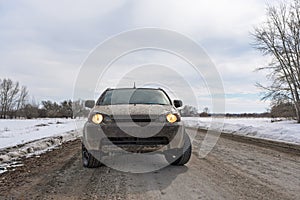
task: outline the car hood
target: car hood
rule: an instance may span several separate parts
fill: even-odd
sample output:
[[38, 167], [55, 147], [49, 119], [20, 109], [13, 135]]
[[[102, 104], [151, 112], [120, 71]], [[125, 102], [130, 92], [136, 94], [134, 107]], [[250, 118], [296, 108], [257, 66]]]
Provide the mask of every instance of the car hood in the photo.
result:
[[99, 112], [103, 114], [117, 116], [136, 115], [160, 115], [172, 112], [173, 113], [177, 113], [176, 109], [171, 105], [154, 105], [136, 104], [128, 104], [124, 105], [113, 105], [101, 106], [97, 106], [92, 110], [95, 112]]

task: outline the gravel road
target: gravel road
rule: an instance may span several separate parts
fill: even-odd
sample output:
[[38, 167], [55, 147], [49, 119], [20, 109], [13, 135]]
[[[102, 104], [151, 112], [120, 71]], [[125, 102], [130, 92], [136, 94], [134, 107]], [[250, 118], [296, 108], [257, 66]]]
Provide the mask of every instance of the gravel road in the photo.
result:
[[[300, 152], [292, 149], [282, 149], [267, 145], [258, 144], [254, 141], [245, 141], [244, 139], [232, 138], [228, 136], [221, 136], [212, 152], [204, 158], [198, 158], [197, 151], [205, 133], [199, 130], [194, 142], [193, 154], [189, 164], [180, 167], [170, 166], [154, 172], [139, 174], [118, 171], [107, 167], [102, 167], [95, 169], [84, 169], [81, 163], [80, 140], [64, 143], [60, 148], [37, 157], [28, 158], [23, 160], [24, 166], [0, 175], [0, 199], [139, 199], [234, 199], [300, 199]], [[157, 162], [165, 162], [162, 156], [157, 156]]]

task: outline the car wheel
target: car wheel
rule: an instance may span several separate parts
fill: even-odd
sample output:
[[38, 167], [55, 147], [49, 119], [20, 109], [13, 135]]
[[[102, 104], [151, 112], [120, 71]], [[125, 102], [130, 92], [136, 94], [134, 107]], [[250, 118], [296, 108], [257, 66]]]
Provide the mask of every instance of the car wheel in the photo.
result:
[[83, 167], [90, 168], [94, 168], [99, 167], [103, 164], [98, 160], [90, 153], [88, 151], [82, 143], [82, 159]]
[[184, 145], [179, 154], [178, 158], [176, 160], [176, 155], [168, 153], [166, 154], [165, 155], [166, 160], [172, 165], [181, 166], [186, 164], [190, 159], [192, 151], [192, 146], [191, 141], [188, 135], [185, 132], [184, 137]]

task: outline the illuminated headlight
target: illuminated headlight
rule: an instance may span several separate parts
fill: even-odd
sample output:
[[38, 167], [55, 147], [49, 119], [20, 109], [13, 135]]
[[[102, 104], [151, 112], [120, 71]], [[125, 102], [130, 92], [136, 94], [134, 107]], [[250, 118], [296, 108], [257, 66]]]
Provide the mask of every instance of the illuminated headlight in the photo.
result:
[[103, 116], [102, 115], [97, 113], [98, 114], [94, 114], [92, 117], [92, 122], [96, 124], [100, 124], [103, 120]]
[[166, 117], [168, 122], [173, 123], [177, 121], [178, 119], [176, 115], [170, 113], [170, 115], [169, 113]]

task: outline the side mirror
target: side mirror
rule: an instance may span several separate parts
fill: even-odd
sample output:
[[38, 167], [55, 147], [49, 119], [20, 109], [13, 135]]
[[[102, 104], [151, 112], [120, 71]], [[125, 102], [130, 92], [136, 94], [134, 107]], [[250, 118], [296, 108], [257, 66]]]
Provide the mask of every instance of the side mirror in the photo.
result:
[[95, 105], [95, 101], [93, 100], [86, 100], [85, 103], [85, 107], [89, 108], [93, 108]]
[[177, 108], [182, 107], [183, 104], [181, 100], [174, 100], [173, 102], [175, 107]]

